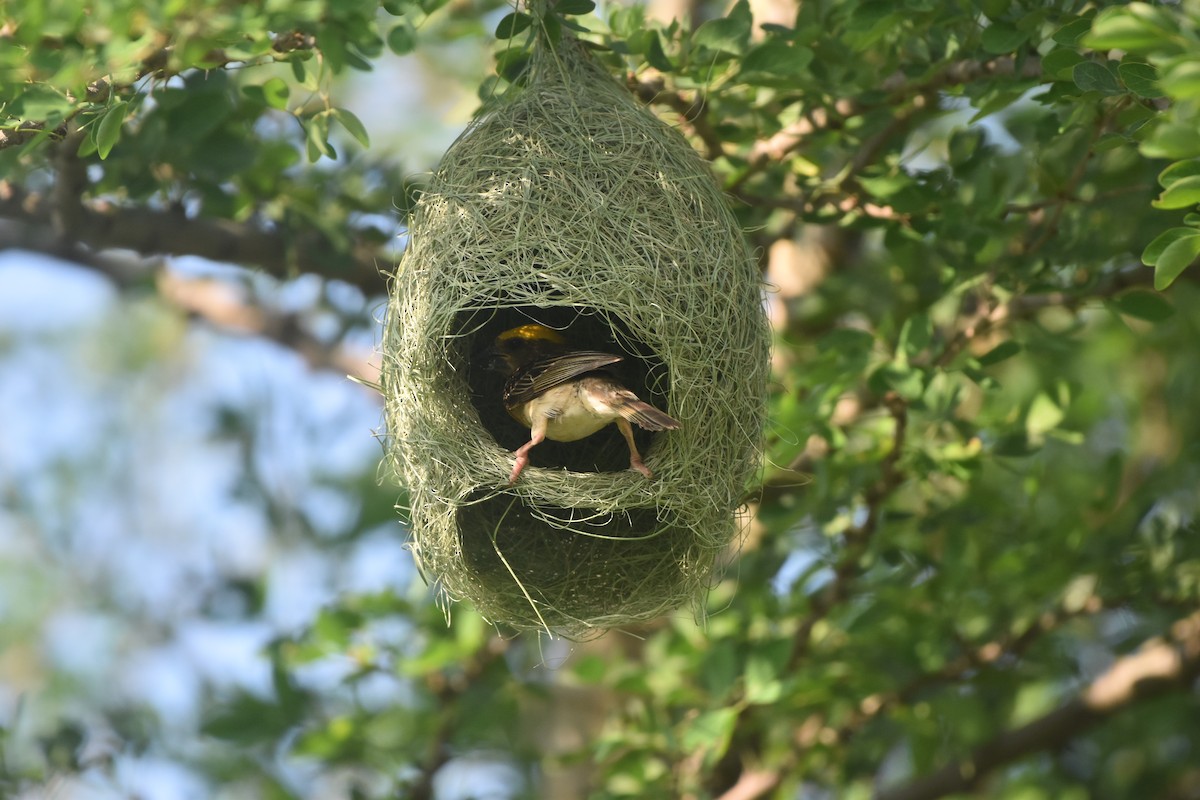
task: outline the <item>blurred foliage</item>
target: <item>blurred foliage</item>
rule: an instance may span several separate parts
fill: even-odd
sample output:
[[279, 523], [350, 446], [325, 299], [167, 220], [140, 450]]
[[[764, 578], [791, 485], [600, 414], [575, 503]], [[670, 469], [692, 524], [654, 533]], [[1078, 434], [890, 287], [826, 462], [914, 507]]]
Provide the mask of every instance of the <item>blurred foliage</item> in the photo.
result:
[[[860, 798], [937, 769], [1062, 705], [1118, 658], [1165, 631], [1200, 603], [1200, 349], [1200, 291], [1194, 266], [1200, 245], [1200, 4], [1006, 0], [801, 2], [790, 24], [759, 24], [745, 0], [723, 9], [697, 3], [694, 23], [651, 24], [640, 7], [612, 7], [601, 21], [588, 2], [562, 1], [552, 13], [440, 2], [43, 2], [27, 2], [0, 27], [0, 179], [31, 194], [50, 191], [64, 157], [87, 164], [86, 200], [293, 229], [315, 226], [344, 253], [372, 215], [407, 208], [412, 186], [394, 168], [371, 163], [364, 126], [331, 98], [334, 77], [450, 38], [484, 36], [483, 17], [496, 11], [496, 75], [481, 83], [484, 100], [520, 79], [531, 38], [583, 27], [601, 61], [708, 156], [767, 263], [782, 243], [805, 247], [807, 290], [772, 297], [778, 335], [763, 481], [750, 492], [753, 525], [699, 624], [686, 615], [575, 647], [561, 665], [551, 643], [507, 639], [460, 607], [449, 626], [421, 591], [338, 597], [301, 632], [280, 635], [269, 649], [273, 692], [213, 697], [202, 732], [211, 748], [191, 758], [237, 797], [303, 797], [284, 777], [294, 767], [352, 774], [343, 797], [434, 797], [434, 782], [482, 752], [514, 767], [505, 796], [525, 796], [550, 775], [581, 768], [590, 797], [717, 797], [750, 774], [765, 776], [759, 796]], [[980, 797], [1195, 797], [1200, 790], [1200, 717], [1194, 692], [1132, 708], [980, 779]], [[8, 759], [13, 733], [0, 728], [0, 789], [10, 796], [50, 775], [78, 770], [82, 721], [66, 714], [34, 758]], [[592, 698], [602, 723], [577, 722], [573, 743], [545, 744], [546, 702], [569, 692]], [[130, 713], [114, 726], [127, 748], [147, 747], [158, 724]], [[345, 671], [338, 693], [308, 689], [296, 676], [331, 662]], [[379, 674], [396, 682], [390, 703], [362, 703], [357, 688]]]

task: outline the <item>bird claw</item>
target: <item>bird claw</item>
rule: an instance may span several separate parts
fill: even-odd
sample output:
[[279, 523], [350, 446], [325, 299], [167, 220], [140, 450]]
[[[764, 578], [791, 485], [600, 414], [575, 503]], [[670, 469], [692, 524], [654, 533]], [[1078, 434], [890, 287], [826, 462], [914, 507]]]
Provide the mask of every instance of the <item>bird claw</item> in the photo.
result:
[[508, 486], [513, 486], [516, 482], [522, 470], [524, 465], [519, 462], [513, 469], [508, 480]]
[[653, 478], [653, 475], [649, 468], [639, 459], [631, 459], [630, 468], [631, 470], [635, 470], [643, 475], [648, 480]]
[[514, 485], [523, 470], [528, 463], [528, 457], [523, 454], [517, 454], [515, 462], [508, 481], [509, 486]]

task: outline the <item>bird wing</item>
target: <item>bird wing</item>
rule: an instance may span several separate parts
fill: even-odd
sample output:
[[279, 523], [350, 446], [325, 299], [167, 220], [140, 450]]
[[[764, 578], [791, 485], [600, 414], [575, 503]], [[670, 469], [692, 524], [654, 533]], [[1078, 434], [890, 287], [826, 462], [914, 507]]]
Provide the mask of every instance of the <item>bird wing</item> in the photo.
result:
[[579, 376], [624, 360], [621, 356], [595, 351], [574, 351], [569, 353], [536, 360], [518, 369], [506, 383], [504, 391], [504, 401], [507, 406], [515, 406], [529, 401], [554, 388], [570, 381]]

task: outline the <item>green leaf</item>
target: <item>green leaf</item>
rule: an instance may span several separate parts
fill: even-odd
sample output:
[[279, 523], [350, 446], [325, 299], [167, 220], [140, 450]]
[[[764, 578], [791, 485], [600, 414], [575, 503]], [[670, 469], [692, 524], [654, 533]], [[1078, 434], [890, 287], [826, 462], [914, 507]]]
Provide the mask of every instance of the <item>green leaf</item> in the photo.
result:
[[274, 108], [282, 110], [286, 109], [290, 92], [288, 84], [281, 78], [277, 77], [273, 77], [264, 83], [262, 87], [263, 96], [268, 105]]
[[1047, 74], [1059, 78], [1072, 78], [1071, 70], [1085, 59], [1076, 51], [1069, 48], [1057, 48], [1042, 58], [1042, 69]]
[[997, 364], [1019, 354], [1023, 347], [1017, 342], [1013, 340], [1007, 340], [993, 348], [978, 359], [980, 365], [986, 367]]
[[719, 758], [726, 751], [738, 713], [737, 708], [727, 707], [702, 713], [688, 724], [681, 737], [681, 744], [685, 751], [707, 751], [710, 757]]
[[922, 353], [929, 345], [932, 339], [932, 323], [930, 317], [924, 312], [915, 313], [905, 321], [900, 333], [897, 350], [903, 364]]
[[973, 115], [969, 122], [972, 124], [1006, 108], [1026, 95], [1026, 91], [1018, 89], [1010, 90], [996, 89], [984, 95], [980, 100], [979, 110]]
[[1046, 433], [1055, 428], [1064, 420], [1065, 412], [1046, 392], [1040, 392], [1034, 399], [1026, 415], [1025, 422], [1026, 434], [1029, 440], [1034, 443], [1039, 443]]
[[351, 136], [365, 148], [370, 146], [369, 136], [365, 127], [359, 118], [347, 109], [341, 108], [334, 108], [331, 113], [333, 117], [349, 132]]
[[1094, 61], [1085, 61], [1073, 67], [1073, 82], [1083, 91], [1095, 91], [1104, 95], [1114, 95], [1123, 93], [1121, 87], [1113, 73], [1104, 65]]
[[127, 112], [128, 103], [120, 101], [111, 105], [101, 118], [96, 128], [95, 139], [98, 154], [101, 159], [106, 159], [112, 149], [120, 138], [122, 126]]
[[1121, 80], [1130, 91], [1139, 97], [1151, 99], [1165, 96], [1163, 90], [1159, 87], [1157, 70], [1150, 64], [1130, 62], [1118, 65], [1118, 74]]
[[759, 73], [792, 79], [807, 76], [806, 69], [814, 58], [814, 52], [806, 47], [793, 45], [780, 39], [771, 39], [751, 49], [741, 61], [741, 70], [743, 74]]
[[1112, 302], [1112, 306], [1121, 313], [1135, 318], [1151, 322], [1160, 322], [1172, 316], [1175, 312], [1174, 307], [1161, 294], [1143, 290], [1134, 290], [1115, 298]]
[[1125, 144], [1130, 140], [1125, 135], [1113, 132], [1109, 132], [1104, 134], [1097, 139], [1092, 148], [1093, 153], [1101, 153]]
[[1165, 188], [1171, 186], [1174, 182], [1187, 177], [1200, 175], [1200, 159], [1191, 159], [1180, 161], [1170, 165], [1161, 171], [1158, 176], [1158, 182]]
[[501, 40], [509, 39], [527, 29], [531, 24], [533, 19], [530, 15], [520, 12], [511, 12], [501, 19], [496, 28], [495, 34], [495, 38]]
[[[92, 136], [83, 137], [76, 152], [76, 156], [80, 158], [86, 158], [96, 153], [96, 144]], [[48, 136], [45, 131], [42, 132]]]
[[588, 14], [595, 10], [596, 4], [591, 0], [561, 0], [553, 5], [554, 12], [565, 15], [579, 15]]
[[293, 58], [290, 62], [293, 76], [299, 85], [303, 88], [309, 91], [316, 91], [319, 87], [319, 76], [316, 70], [310, 69], [306, 61], [300, 58]]
[[41, 84], [32, 84], [23, 87], [10, 108], [12, 116], [28, 121], [44, 121], [56, 124], [74, 109], [75, 105], [61, 92], [49, 86]]
[[1090, 31], [1092, 27], [1092, 23], [1091, 19], [1085, 17], [1073, 21], [1064, 25], [1055, 32], [1052, 36], [1053, 42], [1070, 47], [1075, 45], [1084, 35]]
[[750, 704], [771, 704], [777, 702], [782, 693], [783, 686], [778, 677], [778, 672], [772, 660], [754, 652], [747, 661], [744, 679], [746, 702]]
[[1006, 13], [1011, 4], [1011, 0], [977, 0], [976, 5], [989, 20], [998, 20]]
[[1148, 266], [1155, 266], [1165, 249], [1176, 241], [1192, 236], [1200, 235], [1200, 229], [1188, 227], [1175, 227], [1162, 232], [1145, 247], [1142, 256], [1142, 263]]
[[210, 89], [206, 87], [202, 89], [185, 89], [172, 95], [176, 99], [186, 98], [186, 102], [180, 102], [170, 109], [167, 116], [168, 134], [175, 145], [194, 144], [202, 141], [223, 125], [232, 113], [234, 108], [231, 98], [219, 85]]
[[609, 17], [609, 24], [612, 32], [621, 38], [628, 39], [646, 30], [645, 9], [639, 5], [612, 8]]
[[1174, 99], [1183, 101], [1192, 100], [1200, 96], [1200, 61], [1194, 60], [1187, 60], [1176, 63], [1165, 69], [1159, 83], [1161, 90]]
[[607, 660], [595, 654], [590, 654], [574, 661], [571, 668], [573, 676], [582, 683], [590, 685], [597, 685], [603, 682], [609, 671], [609, 664]]
[[947, 147], [949, 163], [957, 167], [965, 165], [979, 152], [986, 139], [986, 135], [983, 130], [977, 127], [958, 129], [951, 134]]
[[1012, 52], [1029, 39], [1029, 32], [1020, 30], [1008, 23], [1002, 22], [996, 22], [984, 29], [981, 38], [982, 47], [987, 52], [994, 54], [1000, 54]]
[[496, 73], [508, 81], [516, 82], [527, 69], [530, 62], [530, 54], [527, 49], [510, 47], [496, 54]]
[[1195, 231], [1192, 236], [1179, 239], [1168, 245], [1157, 259], [1155, 265], [1154, 288], [1161, 291], [1169, 287], [1180, 274], [1195, 261], [1200, 252], [1200, 231]]
[[1140, 149], [1141, 154], [1149, 158], [1188, 159], [1200, 156], [1200, 133], [1195, 125], [1184, 122], [1171, 121], [1154, 128], [1150, 137], [1141, 144]]
[[250, 696], [240, 696], [236, 700], [213, 708], [202, 723], [202, 730], [206, 735], [244, 745], [251, 745], [279, 737], [290, 727], [303, 712], [304, 698], [300, 697], [289, 703], [264, 701]]
[[674, 66], [666, 55], [662, 45], [661, 38], [658, 31], [647, 31], [650, 34], [647, 46], [644, 54], [647, 62], [650, 66], [664, 72], [668, 72], [673, 70]]
[[1123, 7], [1107, 8], [1097, 15], [1087, 36], [1083, 38], [1083, 45], [1094, 50], [1104, 51], [1115, 49], [1131, 52], [1141, 52], [1161, 48], [1168, 33], [1157, 24], [1154, 9], [1145, 3], [1130, 3]]
[[897, 361], [883, 366], [872, 373], [868, 380], [869, 385], [872, 390], [882, 393], [888, 389], [893, 389], [903, 398], [910, 401], [916, 401], [925, 392], [925, 375], [921, 370], [910, 368], [900, 363], [898, 358]]
[[1195, 205], [1200, 202], [1200, 175], [1192, 175], [1174, 180], [1152, 204], [1154, 207], [1167, 210], [1185, 208]]
[[898, 174], [873, 177], [862, 177], [858, 179], [859, 184], [873, 196], [882, 200], [890, 199], [899, 193], [913, 186], [914, 182], [912, 177], [904, 173], [896, 173]]
[[692, 36], [692, 47], [703, 47], [736, 55], [742, 54], [748, 45], [752, 24], [752, 17], [747, 0], [739, 0], [727, 17], [708, 21], [702, 24]]
[[306, 132], [306, 148], [310, 162], [316, 162], [322, 156], [335, 160], [338, 156], [328, 141], [329, 125], [327, 114], [321, 113], [303, 122]]
[[416, 46], [416, 32], [409, 20], [403, 20], [391, 28], [386, 37], [387, 46], [392, 52], [398, 55], [404, 55], [413, 51]]

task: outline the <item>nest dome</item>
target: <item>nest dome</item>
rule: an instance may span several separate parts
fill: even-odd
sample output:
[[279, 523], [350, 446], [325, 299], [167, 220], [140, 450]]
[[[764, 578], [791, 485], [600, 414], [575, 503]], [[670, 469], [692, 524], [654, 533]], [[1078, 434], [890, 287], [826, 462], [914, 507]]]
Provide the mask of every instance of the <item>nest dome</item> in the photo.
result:
[[[449, 599], [469, 599], [489, 620], [522, 629], [541, 629], [571, 637], [650, 617], [697, 600], [708, 587], [716, 559], [736, 535], [735, 511], [757, 466], [768, 364], [768, 340], [756, 263], [707, 166], [681, 135], [640, 106], [572, 38], [537, 49], [527, 83], [478, 120], [450, 147], [415, 209], [406, 250], [392, 281], [383, 348], [389, 459], [406, 489], [414, 552], [423, 571]], [[623, 354], [623, 383], [682, 422], [682, 429], [638, 436], [653, 481], [628, 470], [628, 453], [615, 425], [569, 445], [547, 441], [531, 450], [531, 465], [510, 488], [511, 450], [528, 440], [528, 433], [504, 413], [496, 380], [473, 364], [473, 356], [501, 331], [532, 321], [553, 327], [581, 348]]]

